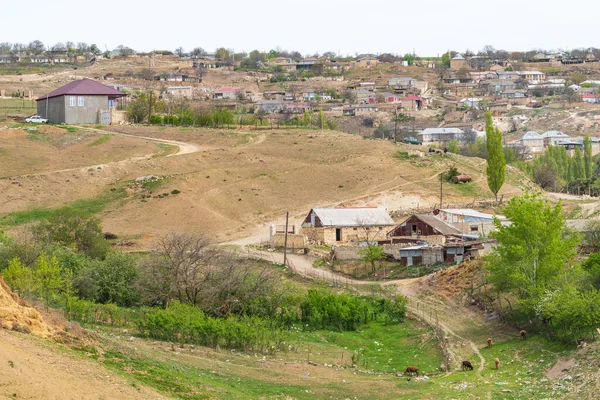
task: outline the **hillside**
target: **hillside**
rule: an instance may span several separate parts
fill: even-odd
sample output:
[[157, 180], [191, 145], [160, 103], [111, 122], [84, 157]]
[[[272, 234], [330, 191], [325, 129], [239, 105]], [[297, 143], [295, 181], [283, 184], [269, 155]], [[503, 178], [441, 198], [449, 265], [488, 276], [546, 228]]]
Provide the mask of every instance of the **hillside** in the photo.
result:
[[[452, 166], [473, 176], [474, 182], [467, 185], [444, 184], [444, 203], [464, 203], [491, 198], [484, 177], [485, 160], [448, 154], [444, 156], [427, 154], [426, 148], [374, 140], [332, 131], [284, 130], [225, 130], [128, 126], [105, 128], [118, 135], [98, 141], [100, 131], [77, 128], [78, 133], [56, 133], [47, 140], [38, 140], [17, 127], [9, 129], [0, 136], [0, 144], [4, 178], [0, 180], [0, 188], [6, 195], [0, 204], [0, 217], [16, 212], [26, 213], [35, 208], [54, 208], [80, 201], [103, 202], [101, 213], [105, 230], [127, 236], [151, 236], [172, 231], [204, 232], [220, 240], [235, 239], [268, 231], [256, 232], [255, 227], [280, 219], [289, 211], [295, 217], [302, 217], [312, 207], [342, 204], [346, 206], [365, 205], [388, 207], [389, 211], [431, 206], [439, 202], [439, 174]], [[522, 192], [521, 176], [515, 172], [500, 193], [509, 196]], [[136, 178], [150, 175], [165, 178], [152, 183], [132, 184]], [[173, 140], [190, 145], [186, 151], [179, 150], [171, 143], [150, 141]], [[39, 164], [39, 156], [50, 149], [51, 153], [46, 164]], [[76, 135], [77, 140], [63, 139]], [[15, 224], [4, 221], [7, 228]], [[174, 190], [181, 193], [169, 195]], [[112, 194], [113, 200], [105, 199]]]

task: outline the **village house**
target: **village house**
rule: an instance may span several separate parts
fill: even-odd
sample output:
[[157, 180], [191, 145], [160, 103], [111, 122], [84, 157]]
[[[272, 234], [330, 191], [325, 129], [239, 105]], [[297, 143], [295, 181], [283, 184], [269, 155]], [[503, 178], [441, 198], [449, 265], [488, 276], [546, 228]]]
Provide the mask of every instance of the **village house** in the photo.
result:
[[584, 102], [595, 104], [596, 104], [600, 103], [600, 94], [585, 94], [585, 93], [581, 95], [581, 100]]
[[389, 87], [396, 89], [406, 89], [414, 87], [416, 84], [417, 80], [411, 77], [396, 77], [389, 79], [388, 84]]
[[110, 124], [112, 119], [110, 111], [116, 109], [117, 104], [117, 100], [127, 95], [126, 94], [90, 79], [81, 79], [70, 83], [36, 99], [37, 105], [37, 114], [47, 119], [52, 123], [61, 123], [72, 124], [93, 123]]
[[467, 60], [459, 54], [458, 54], [450, 60], [450, 68], [454, 70], [458, 70], [462, 68], [466, 68], [468, 67]]
[[365, 114], [373, 112], [377, 112], [377, 106], [374, 104], [359, 104], [361, 105], [356, 105], [348, 107], [343, 108], [343, 115], [346, 116], [353, 116]]
[[396, 94], [388, 92], [384, 92], [379, 95], [383, 100], [384, 103], [390, 103], [394, 104], [396, 103], [400, 103], [400, 99]]
[[268, 114], [271, 114], [278, 113], [282, 112], [284, 108], [284, 104], [283, 101], [279, 100], [264, 100], [256, 102], [256, 111], [261, 110]]
[[516, 72], [521, 80], [522, 79], [531, 83], [535, 83], [543, 81], [546, 79], [546, 75], [542, 72], [536, 71], [516, 71]]
[[310, 111], [311, 108], [309, 103], [285, 103], [284, 106], [284, 111], [285, 113], [296, 114], [302, 114], [306, 111]]
[[402, 102], [402, 109], [410, 111], [418, 110], [422, 108], [423, 102], [422, 98], [420, 96], [412, 95], [410, 96], [404, 97], [401, 102]]
[[243, 95], [243, 89], [235, 87], [224, 87], [217, 89], [214, 94], [214, 98], [217, 99], [227, 99], [234, 100]]
[[548, 131], [540, 135], [543, 139], [544, 143], [544, 147], [550, 146], [550, 145], [554, 146], [558, 144], [562, 141], [570, 141], [571, 137], [559, 131]]
[[378, 62], [377, 58], [370, 56], [367, 56], [360, 58], [355, 61], [351, 63], [352, 67], [357, 68], [367, 68], [376, 67], [378, 63]]
[[494, 217], [497, 217], [503, 223], [508, 222], [507, 218], [503, 216], [496, 216], [470, 209], [440, 209], [438, 210], [434, 210], [434, 215], [441, 220], [451, 225], [464, 234], [471, 235], [475, 238], [478, 237], [486, 237], [491, 231], [495, 230], [493, 223]]
[[454, 140], [463, 141], [466, 134], [464, 130], [457, 128], [427, 128], [417, 134], [422, 143], [426, 144], [431, 143], [444, 143], [449, 142]]
[[303, 59], [296, 64], [296, 69], [299, 70], [310, 70], [318, 61], [318, 59], [314, 57], [311, 57]]
[[389, 228], [396, 224], [384, 208], [315, 208], [310, 211], [302, 224], [302, 234], [306, 235], [312, 242], [323, 243], [328, 245], [353, 244], [358, 244], [366, 242], [373, 242], [384, 239]]
[[376, 96], [375, 92], [365, 89], [361, 89], [356, 92], [356, 101], [360, 104], [371, 104], [376, 102]]
[[506, 80], [514, 81], [519, 79], [519, 73], [516, 71], [498, 71], [497, 73], [498, 77], [501, 81]]
[[529, 131], [523, 135], [520, 139], [520, 143], [524, 150], [528, 154], [536, 154], [544, 152], [544, 139], [541, 135], [534, 131]]
[[387, 233], [386, 236], [392, 243], [405, 242], [425, 241], [431, 244], [445, 244], [448, 237], [461, 237], [462, 233], [456, 228], [441, 220], [433, 215], [427, 214], [421, 214], [417, 215], [413, 215]]

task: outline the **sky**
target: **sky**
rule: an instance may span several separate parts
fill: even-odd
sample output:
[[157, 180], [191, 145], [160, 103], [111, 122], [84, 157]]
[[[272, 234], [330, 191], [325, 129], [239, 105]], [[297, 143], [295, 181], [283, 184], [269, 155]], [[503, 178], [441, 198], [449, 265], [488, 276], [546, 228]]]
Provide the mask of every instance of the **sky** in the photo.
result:
[[600, 47], [600, 38], [597, 29], [600, 12], [600, 0], [572, 0], [566, 3], [555, 0], [507, 0], [499, 1], [469, 0], [307, 0], [297, 1], [275, 0], [229, 0], [225, 1], [179, 0], [174, 2], [154, 0], [125, 0], [105, 2], [94, 2], [83, 0], [29, 0], [23, 3], [15, 2], [1, 6], [0, 42], [25, 43], [38, 39], [48, 46], [65, 41], [95, 43], [102, 50], [113, 49], [122, 44], [142, 52], [157, 50], [173, 50], [181, 45], [186, 51], [199, 46], [210, 52], [219, 47], [233, 48], [236, 52], [255, 50], [266, 51], [277, 48], [300, 51], [304, 55], [332, 51], [342, 56], [371, 53], [404, 54], [414, 52], [420, 56], [438, 56], [449, 50], [462, 51], [479, 51], [486, 45], [510, 51], [519, 51], [543, 48], [561, 50], [585, 47]]

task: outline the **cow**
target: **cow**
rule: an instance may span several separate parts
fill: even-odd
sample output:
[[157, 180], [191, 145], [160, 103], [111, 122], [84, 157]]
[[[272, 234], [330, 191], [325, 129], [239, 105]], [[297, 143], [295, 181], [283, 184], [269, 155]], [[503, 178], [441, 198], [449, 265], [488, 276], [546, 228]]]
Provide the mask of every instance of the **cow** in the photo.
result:
[[521, 330], [519, 334], [521, 340], [526, 340], [527, 335], [526, 330]]
[[463, 361], [462, 364], [462, 369], [465, 370], [473, 370], [473, 368], [472, 364], [468, 361]]
[[406, 375], [416, 374], [416, 376], [419, 376], [419, 370], [418, 368], [413, 366], [408, 366], [404, 372], [405, 376]]
[[495, 364], [497, 371], [500, 367], [500, 362], [498, 358], [496, 358], [495, 360]]
[[492, 338], [490, 337], [487, 339], [488, 347], [492, 347]]

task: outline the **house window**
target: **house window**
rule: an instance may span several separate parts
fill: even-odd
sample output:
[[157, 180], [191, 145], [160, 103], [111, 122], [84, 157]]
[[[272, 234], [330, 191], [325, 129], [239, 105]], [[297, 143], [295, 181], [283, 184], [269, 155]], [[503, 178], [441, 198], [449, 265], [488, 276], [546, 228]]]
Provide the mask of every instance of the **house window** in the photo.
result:
[[83, 96], [79, 96], [78, 99], [78, 106], [84, 106], [84, 98]]
[[76, 104], [76, 97], [74, 96], [70, 96], [70, 106], [75, 106]]
[[470, 231], [473, 232], [478, 232], [478, 226], [476, 225], [471, 225], [470, 227]]

